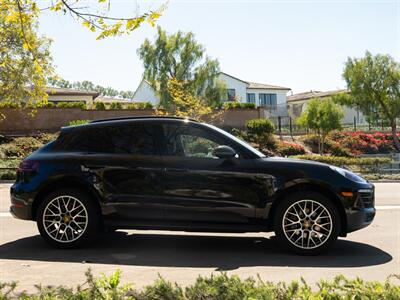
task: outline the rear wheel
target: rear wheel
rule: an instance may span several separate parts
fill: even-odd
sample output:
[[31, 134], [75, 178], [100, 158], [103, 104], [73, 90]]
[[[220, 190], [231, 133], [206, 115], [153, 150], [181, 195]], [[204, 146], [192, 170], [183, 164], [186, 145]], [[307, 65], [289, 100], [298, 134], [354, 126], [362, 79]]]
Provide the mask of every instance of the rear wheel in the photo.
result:
[[37, 214], [37, 226], [42, 237], [51, 245], [58, 248], [74, 248], [83, 246], [93, 240], [97, 233], [99, 228], [99, 217], [98, 210], [93, 201], [86, 193], [76, 189], [61, 189], [48, 195], [40, 205]]
[[290, 195], [280, 203], [276, 211], [274, 219], [274, 228], [279, 244], [285, 249], [298, 254], [311, 255], [316, 255], [324, 252], [336, 241], [340, 231], [340, 218], [338, 210], [328, 198], [321, 194], [316, 192], [300, 192], [295, 194]]

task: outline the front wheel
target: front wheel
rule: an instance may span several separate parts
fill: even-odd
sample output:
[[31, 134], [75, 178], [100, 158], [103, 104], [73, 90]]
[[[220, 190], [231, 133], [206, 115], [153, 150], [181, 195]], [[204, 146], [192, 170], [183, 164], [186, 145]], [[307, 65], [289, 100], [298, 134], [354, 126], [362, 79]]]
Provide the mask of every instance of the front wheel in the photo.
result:
[[300, 192], [290, 195], [281, 202], [277, 208], [274, 218], [274, 230], [279, 244], [285, 249], [298, 254], [309, 255], [316, 255], [324, 252], [336, 241], [340, 231], [340, 217], [337, 209], [330, 199], [319, 193], [315, 192]]
[[61, 189], [48, 195], [39, 206], [36, 219], [38, 228], [41, 235], [50, 245], [59, 248], [74, 248], [83, 246], [93, 240], [97, 233], [99, 228], [99, 216], [97, 208], [91, 198], [85, 193], [76, 189]]

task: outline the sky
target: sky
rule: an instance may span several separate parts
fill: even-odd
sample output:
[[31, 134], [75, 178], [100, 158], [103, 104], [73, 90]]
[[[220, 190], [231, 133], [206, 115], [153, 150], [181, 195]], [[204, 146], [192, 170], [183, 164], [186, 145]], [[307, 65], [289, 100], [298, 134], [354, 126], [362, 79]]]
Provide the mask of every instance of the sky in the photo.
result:
[[[362, 57], [366, 50], [375, 53], [389, 54], [400, 62], [400, 0], [354, 1], [303, 1], [260, 1], [230, 1], [216, 0], [178, 1], [170, 0], [165, 11], [157, 23], [169, 33], [193, 31], [198, 42], [205, 46], [207, 56], [218, 59], [222, 71], [244, 80], [283, 86], [291, 88], [293, 93], [315, 90], [323, 91], [344, 88], [345, 84], [342, 75], [344, 64], [348, 57]], [[145, 39], [155, 40], [156, 28], [146, 24], [127, 36], [113, 37], [98, 41], [95, 33], [91, 32], [70, 16], [48, 11], [43, 11], [40, 18], [40, 33], [53, 39], [51, 49], [57, 74], [61, 77], [70, 81], [90, 80], [96, 84], [122, 90], [135, 90], [142, 78], [143, 66], [136, 52]], [[139, 12], [157, 8], [166, 1], [111, 0], [111, 14], [118, 16], [134, 15]]]

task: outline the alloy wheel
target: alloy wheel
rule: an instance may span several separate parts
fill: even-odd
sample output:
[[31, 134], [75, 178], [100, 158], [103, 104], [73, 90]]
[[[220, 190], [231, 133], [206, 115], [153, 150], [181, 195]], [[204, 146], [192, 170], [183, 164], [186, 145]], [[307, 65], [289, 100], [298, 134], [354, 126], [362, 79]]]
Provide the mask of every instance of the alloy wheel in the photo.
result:
[[88, 223], [88, 214], [86, 208], [80, 200], [71, 196], [65, 195], [63, 196], [59, 196], [51, 200], [44, 209], [42, 220], [44, 228], [49, 237], [58, 242], [65, 243], [69, 243], [78, 239], [86, 230]]
[[302, 249], [312, 249], [317, 248], [324, 244], [329, 238], [332, 232], [333, 223], [331, 215], [326, 207], [317, 201], [311, 200], [300, 200], [293, 204], [285, 211], [282, 222], [283, 231], [287, 239], [295, 246]]

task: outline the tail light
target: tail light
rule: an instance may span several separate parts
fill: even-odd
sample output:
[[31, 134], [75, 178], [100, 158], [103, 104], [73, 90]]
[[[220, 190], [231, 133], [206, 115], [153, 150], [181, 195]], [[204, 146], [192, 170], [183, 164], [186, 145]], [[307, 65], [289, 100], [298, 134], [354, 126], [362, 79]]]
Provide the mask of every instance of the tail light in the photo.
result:
[[23, 160], [20, 164], [18, 170], [18, 172], [34, 172], [38, 171], [39, 167], [39, 163], [38, 161], [30, 160]]

